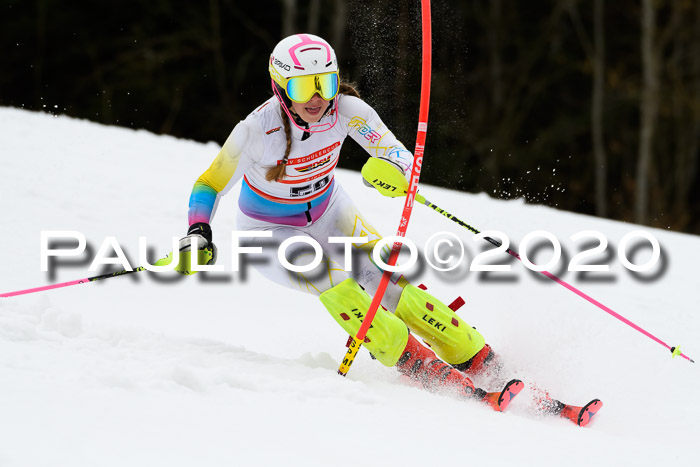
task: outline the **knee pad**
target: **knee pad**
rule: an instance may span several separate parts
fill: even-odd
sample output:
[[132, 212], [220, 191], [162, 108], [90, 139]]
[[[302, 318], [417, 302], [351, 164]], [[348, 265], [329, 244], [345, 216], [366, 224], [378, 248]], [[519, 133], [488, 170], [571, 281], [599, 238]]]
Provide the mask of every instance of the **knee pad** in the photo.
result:
[[476, 355], [485, 345], [485, 341], [481, 334], [470, 326], [446, 305], [426, 292], [412, 285], [406, 285], [404, 289], [395, 312], [396, 317], [400, 318], [410, 329], [414, 333], [422, 338], [435, 352], [441, 359], [452, 365], [466, 362]]
[[[369, 308], [371, 301], [370, 297], [357, 283], [354, 279], [349, 278], [321, 294], [319, 298], [336, 322], [349, 334], [354, 337], [359, 329]], [[377, 311], [363, 344], [383, 365], [391, 367], [397, 363], [408, 342], [408, 330], [406, 324], [391, 313], [380, 307]]]

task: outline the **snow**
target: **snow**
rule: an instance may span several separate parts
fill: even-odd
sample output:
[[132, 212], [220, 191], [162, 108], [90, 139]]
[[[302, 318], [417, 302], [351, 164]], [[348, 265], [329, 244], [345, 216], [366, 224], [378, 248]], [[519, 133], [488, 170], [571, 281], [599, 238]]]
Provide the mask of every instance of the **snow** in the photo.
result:
[[[405, 385], [393, 369], [384, 368], [362, 351], [346, 379], [336, 374], [347, 337], [314, 297], [274, 286], [251, 270], [243, 277], [230, 271], [230, 242], [237, 197], [235, 188], [220, 204], [213, 227], [225, 273], [177, 278], [167, 275], [142, 273], [0, 300], [0, 466], [180, 466], [509, 465], [513, 460], [528, 465], [697, 465], [700, 407], [693, 392], [700, 384], [700, 368], [679, 357], [564, 288], [502, 256], [491, 261], [512, 265], [511, 273], [490, 273], [487, 279], [466, 267], [481, 247], [466, 230], [422, 206], [415, 207], [407, 236], [420, 247], [438, 231], [455, 233], [468, 249], [466, 265], [450, 273], [436, 273], [428, 267], [413, 281], [427, 283], [429, 292], [449, 303], [459, 294], [467, 300], [459, 315], [478, 328], [507, 364], [508, 371], [528, 384], [506, 413]], [[219, 146], [10, 108], [0, 108], [0, 177], [3, 212], [0, 248], [0, 293], [88, 277], [92, 255], [65, 260], [53, 275], [40, 270], [40, 234], [49, 230], [78, 230], [86, 236], [93, 255], [107, 236], [115, 236], [133, 266], [138, 265], [138, 238], [145, 235], [157, 258], [169, 251], [171, 239], [185, 233], [188, 195], [195, 178], [210, 164]], [[616, 250], [624, 235], [641, 227], [530, 205], [424, 185], [420, 193], [476, 228], [505, 232], [515, 249], [529, 231], [549, 230], [563, 243], [564, 266], [583, 244], [568, 238], [579, 231], [598, 230], [611, 242], [606, 252], [589, 260], [611, 265], [610, 273], [577, 274], [554, 268], [565, 280], [693, 358], [700, 358], [700, 278], [696, 268], [699, 237], [648, 228], [662, 247], [662, 262], [652, 272], [636, 275], [621, 266]], [[382, 198], [361, 184], [358, 173], [339, 169], [337, 177], [369, 220], [386, 236], [396, 232], [402, 201]], [[606, 406], [588, 427], [580, 428], [565, 420], [532, 415], [533, 384], [568, 402], [581, 404], [597, 396]], [[629, 258], [639, 265], [651, 256], [647, 247]], [[546, 247], [536, 258], [546, 263], [550, 253]]]

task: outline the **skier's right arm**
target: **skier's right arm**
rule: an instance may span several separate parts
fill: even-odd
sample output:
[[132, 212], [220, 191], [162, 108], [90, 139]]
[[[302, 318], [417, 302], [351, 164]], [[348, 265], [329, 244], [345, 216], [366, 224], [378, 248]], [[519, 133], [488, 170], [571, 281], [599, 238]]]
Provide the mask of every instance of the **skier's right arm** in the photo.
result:
[[220, 196], [227, 193], [242, 177], [254, 161], [254, 157], [262, 154], [262, 137], [256, 123], [249, 118], [238, 123], [209, 168], [198, 178], [193, 187], [190, 198], [188, 216], [189, 226], [186, 237], [182, 238], [179, 245], [180, 257], [180, 263], [175, 269], [182, 274], [192, 274], [190, 263], [190, 251], [193, 240], [197, 249], [200, 264], [213, 264], [216, 260], [216, 248], [212, 240], [212, 232], [210, 223], [215, 213]]
[[261, 157], [263, 141], [260, 129], [255, 127], [256, 123], [249, 118], [238, 123], [231, 133], [220, 151], [209, 168], [198, 178], [193, 187], [189, 202], [188, 222], [190, 226], [199, 223], [209, 223], [214, 215], [220, 196], [226, 194], [242, 177], [252, 164], [254, 157]]

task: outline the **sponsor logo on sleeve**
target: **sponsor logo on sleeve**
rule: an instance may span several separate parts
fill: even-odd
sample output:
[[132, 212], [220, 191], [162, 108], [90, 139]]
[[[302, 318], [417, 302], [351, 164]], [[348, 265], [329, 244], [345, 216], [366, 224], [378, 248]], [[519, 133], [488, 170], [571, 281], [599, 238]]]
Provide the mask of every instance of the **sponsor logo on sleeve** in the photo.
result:
[[356, 116], [351, 119], [349, 126], [351, 128], [357, 128], [358, 133], [363, 136], [372, 143], [375, 143], [381, 139], [381, 135], [369, 126], [364, 119], [358, 116]]

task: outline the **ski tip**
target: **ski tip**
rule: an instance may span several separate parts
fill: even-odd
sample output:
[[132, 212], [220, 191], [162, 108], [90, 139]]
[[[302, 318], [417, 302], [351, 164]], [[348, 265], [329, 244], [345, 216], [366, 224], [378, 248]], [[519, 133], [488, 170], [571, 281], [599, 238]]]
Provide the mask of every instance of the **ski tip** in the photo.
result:
[[524, 387], [524, 383], [517, 379], [513, 379], [505, 385], [502, 391], [487, 393], [483, 399], [493, 410], [501, 412], [505, 410], [513, 399], [521, 392]]
[[520, 380], [514, 379], [508, 382], [502, 391], [499, 400], [499, 405], [500, 411], [505, 410], [513, 399], [521, 392], [524, 387], [524, 383]]
[[581, 408], [577, 418], [577, 424], [582, 427], [584, 427], [589, 424], [592, 419], [598, 412], [602, 408], [603, 404], [599, 399], [594, 399], [587, 404]]

